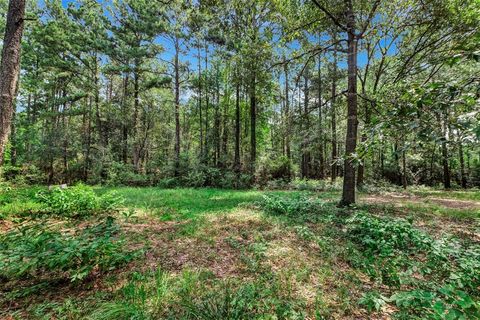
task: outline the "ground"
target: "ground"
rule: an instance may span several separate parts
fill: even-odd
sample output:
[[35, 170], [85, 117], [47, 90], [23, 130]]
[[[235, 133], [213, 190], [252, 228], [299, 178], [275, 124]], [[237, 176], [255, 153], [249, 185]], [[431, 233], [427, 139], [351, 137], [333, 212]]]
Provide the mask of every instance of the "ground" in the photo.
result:
[[[178, 319], [248, 319], [252, 313], [264, 315], [259, 319], [390, 319], [400, 312], [398, 304], [367, 298], [370, 291], [386, 297], [394, 293], [393, 287], [379, 281], [352, 257], [359, 254], [354, 240], [344, 234], [349, 232], [330, 215], [317, 219], [300, 219], [273, 214], [260, 205], [264, 195], [282, 198], [306, 197], [320, 201], [329, 210], [336, 210], [333, 204], [340, 196], [339, 191], [238, 191], [211, 189], [107, 188], [97, 188], [96, 192], [101, 195], [113, 190], [126, 200], [115, 217], [126, 239], [125, 248], [142, 251], [135, 259], [114, 270], [95, 274], [82, 284], [63, 282], [51, 284], [38, 290], [21, 288], [0, 290], [0, 318], [13, 319], [29, 318], [34, 319]], [[357, 210], [368, 211], [373, 215], [410, 219], [416, 228], [435, 238], [450, 234], [473, 243], [480, 242], [480, 193], [463, 191], [442, 192], [433, 190], [414, 190], [409, 192], [379, 193], [361, 193]], [[5, 233], [15, 228], [16, 219], [0, 220], [1, 232]]]

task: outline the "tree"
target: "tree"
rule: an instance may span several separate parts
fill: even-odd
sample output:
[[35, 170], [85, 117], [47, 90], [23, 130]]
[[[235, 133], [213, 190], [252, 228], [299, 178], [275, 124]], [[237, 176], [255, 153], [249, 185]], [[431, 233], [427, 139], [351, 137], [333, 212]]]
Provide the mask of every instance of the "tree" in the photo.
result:
[[3, 155], [11, 130], [11, 124], [14, 111], [14, 101], [17, 91], [18, 81], [20, 70], [21, 42], [24, 28], [25, 14], [25, 0], [10, 0], [9, 2], [6, 25], [0, 68], [0, 165], [3, 161]]
[[357, 30], [356, 13], [354, 9], [353, 0], [346, 0], [343, 5], [341, 14], [334, 15], [321, 3], [317, 0], [312, 0], [317, 7], [331, 20], [334, 25], [347, 34], [346, 44], [347, 48], [348, 81], [347, 98], [347, 128], [345, 148], [344, 171], [343, 193], [340, 202], [340, 206], [348, 206], [355, 203], [355, 192], [356, 188], [355, 177], [355, 156], [357, 141], [357, 130], [358, 126], [357, 111], [358, 108], [357, 103], [357, 65], [358, 43], [363, 36], [369, 26], [381, 0], [377, 0], [372, 3], [366, 19], [360, 25]]

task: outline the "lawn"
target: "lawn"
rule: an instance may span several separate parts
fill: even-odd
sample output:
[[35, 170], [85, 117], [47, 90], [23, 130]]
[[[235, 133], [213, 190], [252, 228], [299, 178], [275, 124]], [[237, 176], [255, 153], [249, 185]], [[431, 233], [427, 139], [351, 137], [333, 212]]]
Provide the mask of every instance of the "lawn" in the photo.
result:
[[280, 191], [201, 189], [117, 188], [81, 188], [70, 191], [45, 192], [40, 197], [36, 195], [42, 188], [13, 188], [1, 192], [0, 249], [0, 318], [13, 319], [390, 319], [442, 319], [479, 318], [480, 252], [479, 204], [476, 196], [442, 193], [438, 198], [451, 201], [433, 202], [435, 190], [400, 194], [362, 194], [357, 208], [343, 209], [335, 207], [340, 191]]

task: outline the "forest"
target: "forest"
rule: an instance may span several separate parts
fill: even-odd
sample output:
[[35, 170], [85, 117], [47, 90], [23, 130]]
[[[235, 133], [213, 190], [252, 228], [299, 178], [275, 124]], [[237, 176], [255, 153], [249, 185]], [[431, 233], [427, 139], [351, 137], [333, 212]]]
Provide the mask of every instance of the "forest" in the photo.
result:
[[480, 1], [473, 0], [0, 0], [0, 319], [480, 319]]

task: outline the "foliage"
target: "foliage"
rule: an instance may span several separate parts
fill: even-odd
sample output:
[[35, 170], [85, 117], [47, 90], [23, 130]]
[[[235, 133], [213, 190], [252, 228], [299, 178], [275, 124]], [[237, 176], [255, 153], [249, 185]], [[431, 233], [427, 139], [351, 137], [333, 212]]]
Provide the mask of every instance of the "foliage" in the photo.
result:
[[313, 196], [301, 193], [290, 197], [271, 195], [264, 195], [262, 200], [260, 203], [261, 207], [267, 212], [271, 214], [285, 216], [295, 220], [304, 221], [316, 222], [329, 216], [337, 211], [333, 203], [328, 203]]
[[275, 158], [263, 157], [258, 161], [255, 173], [255, 184], [262, 188], [266, 186], [270, 180], [279, 181], [289, 182], [292, 176], [293, 172], [291, 160], [284, 156]]
[[45, 211], [52, 214], [56, 214], [69, 217], [75, 217], [86, 216], [99, 213], [110, 212], [116, 210], [121, 203], [121, 199], [113, 193], [109, 193], [99, 196], [95, 193], [91, 187], [80, 184], [75, 186], [66, 188], [56, 187], [49, 191], [41, 191], [36, 195], [39, 202], [45, 205]]
[[245, 282], [238, 279], [223, 280], [215, 279], [206, 271], [193, 272], [187, 269], [177, 276], [173, 276], [159, 269], [154, 272], [140, 273], [136, 272], [131, 275], [129, 281], [119, 290], [115, 301], [102, 304], [89, 318], [94, 319], [155, 319], [159, 318], [178, 319], [202, 319], [206, 320], [215, 319], [265, 319], [275, 318], [282, 319], [302, 317], [302, 304], [292, 300], [275, 278], [268, 278]]
[[102, 182], [107, 185], [114, 186], [147, 186], [152, 185], [152, 176], [135, 172], [133, 166], [124, 164], [123, 163], [113, 162], [108, 167], [106, 170], [106, 178]]
[[[363, 258], [360, 264], [365, 271], [389, 286], [398, 287], [402, 284], [408, 284], [415, 289], [398, 292], [391, 296], [389, 301], [393, 301], [400, 309], [401, 313], [426, 316], [430, 318], [439, 319], [445, 317], [453, 319], [460, 319], [480, 316], [480, 305], [478, 301], [478, 287], [480, 283], [480, 248], [477, 244], [463, 245], [456, 239], [434, 239], [412, 226], [411, 222], [401, 219], [379, 218], [363, 212], [359, 212], [347, 220], [347, 235], [351, 241], [357, 244]], [[376, 299], [366, 297], [361, 301], [371, 309]], [[420, 274], [419, 278], [412, 278], [412, 274]]]
[[41, 222], [25, 225], [0, 235], [0, 276], [8, 280], [31, 278], [39, 280], [50, 280], [56, 277], [67, 278], [73, 281], [81, 281], [96, 271], [109, 271], [132, 260], [135, 254], [124, 249], [124, 241], [118, 238], [119, 228], [112, 217], [108, 217], [102, 222], [76, 231], [60, 230], [55, 230]]

